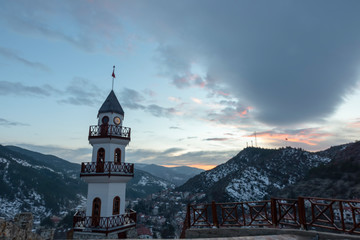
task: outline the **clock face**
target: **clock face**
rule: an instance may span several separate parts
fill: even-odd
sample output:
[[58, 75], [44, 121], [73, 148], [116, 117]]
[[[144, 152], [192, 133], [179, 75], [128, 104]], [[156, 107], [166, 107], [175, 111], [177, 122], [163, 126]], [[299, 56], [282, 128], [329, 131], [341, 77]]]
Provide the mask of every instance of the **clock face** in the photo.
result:
[[113, 120], [116, 125], [119, 125], [121, 123], [121, 119], [118, 117], [114, 117], [114, 119]]

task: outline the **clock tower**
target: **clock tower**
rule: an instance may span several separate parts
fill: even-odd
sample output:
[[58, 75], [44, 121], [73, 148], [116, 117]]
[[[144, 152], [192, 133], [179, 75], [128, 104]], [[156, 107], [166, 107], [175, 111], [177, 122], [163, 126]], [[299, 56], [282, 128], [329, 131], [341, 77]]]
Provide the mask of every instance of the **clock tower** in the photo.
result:
[[88, 185], [88, 190], [86, 210], [82, 212], [77, 212], [74, 217], [74, 238], [89, 238], [93, 239], [100, 238], [118, 238], [126, 236], [126, 231], [135, 227], [136, 223], [136, 214], [134, 211], [125, 209], [125, 201], [126, 183], [134, 177], [134, 164], [125, 163], [125, 148], [129, 143], [131, 139], [131, 129], [123, 126], [124, 116], [124, 112], [113, 90], [112, 89], [105, 101], [100, 108], [98, 112], [98, 124], [89, 127], [89, 134], [88, 139], [93, 149], [91, 162], [85, 162], [81, 164], [81, 171], [80, 176]]

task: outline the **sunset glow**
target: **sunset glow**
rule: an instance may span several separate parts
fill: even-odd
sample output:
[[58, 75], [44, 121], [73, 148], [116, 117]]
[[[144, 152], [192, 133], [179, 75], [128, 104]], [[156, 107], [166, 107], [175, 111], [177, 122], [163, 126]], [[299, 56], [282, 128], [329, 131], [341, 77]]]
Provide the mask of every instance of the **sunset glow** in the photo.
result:
[[[14, 145], [47, 154], [52, 154], [76, 163], [88, 162], [92, 151], [88, 141], [88, 126], [96, 124], [99, 109], [109, 92], [113, 89], [125, 113], [123, 126], [131, 128], [131, 141], [126, 150], [126, 158], [129, 162], [155, 164], [170, 166], [183, 165], [209, 169], [228, 160], [247, 146], [274, 148], [288, 146], [315, 151], [358, 140], [360, 133], [360, 83], [359, 70], [360, 54], [356, 47], [360, 41], [360, 27], [359, 1], [336, 1], [330, 4], [322, 0], [312, 2], [310, 10], [308, 2], [278, 1], [264, 1], [260, 4], [256, 1], [175, 1], [112, 1], [57, 1], [50, 4], [22, 0], [2, 2], [0, 12], [2, 34], [0, 40], [0, 102], [0, 128], [0, 145]], [[114, 64], [116, 77], [113, 84], [112, 73]]]

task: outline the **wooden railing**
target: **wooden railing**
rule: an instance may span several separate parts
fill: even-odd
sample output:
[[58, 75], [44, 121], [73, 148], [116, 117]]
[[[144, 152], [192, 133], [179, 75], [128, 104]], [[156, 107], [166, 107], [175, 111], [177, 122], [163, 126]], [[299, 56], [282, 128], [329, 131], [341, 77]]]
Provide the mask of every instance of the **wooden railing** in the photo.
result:
[[273, 198], [265, 201], [243, 202], [220, 203], [190, 204], [187, 207], [187, 212], [181, 237], [185, 237], [185, 230], [190, 228], [209, 227], [217, 227], [217, 228], [234, 226], [241, 227], [259, 226], [276, 227], [292, 227], [299, 228], [306, 230], [310, 228], [318, 230], [325, 229], [328, 231], [349, 233], [352, 234], [360, 234], [360, 201], [356, 200], [350, 200], [332, 199], [309, 197], [300, 197], [297, 199], [289, 199]]
[[102, 126], [96, 125], [94, 125], [89, 127], [89, 139], [96, 138], [100, 138], [111, 137], [123, 139], [130, 140], [131, 136], [131, 128], [113, 125], [100, 125]]
[[84, 211], [80, 211], [76, 212], [73, 218], [73, 225], [74, 231], [95, 232], [102, 232], [107, 234], [111, 232], [116, 231], [123, 228], [128, 228], [136, 226], [136, 212], [130, 209], [127, 213], [119, 215], [115, 215], [108, 217], [101, 217], [97, 219], [94, 219], [90, 216], [86, 216]]
[[119, 164], [112, 162], [97, 163], [95, 162], [83, 162], [81, 165], [81, 171], [80, 176], [97, 175], [122, 175], [133, 176], [134, 174], [134, 164], [130, 163], [123, 163]]

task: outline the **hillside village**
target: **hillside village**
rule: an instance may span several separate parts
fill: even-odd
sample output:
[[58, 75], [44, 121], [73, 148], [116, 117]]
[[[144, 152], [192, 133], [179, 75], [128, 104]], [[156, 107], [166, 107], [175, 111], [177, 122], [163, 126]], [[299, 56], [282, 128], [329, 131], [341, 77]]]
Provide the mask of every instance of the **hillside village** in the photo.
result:
[[[170, 184], [168, 189], [164, 189], [160, 191], [151, 193], [144, 197], [138, 197], [127, 200], [127, 207], [137, 211], [137, 234], [149, 238], [171, 238], [180, 236], [186, 213], [186, 204], [209, 202], [213, 199], [220, 202], [233, 201], [243, 201], [268, 199], [272, 196], [282, 196], [287, 197], [291, 194], [296, 197], [301, 195], [349, 199], [360, 198], [355, 196], [358, 183], [357, 179], [359, 152], [359, 142], [333, 147], [325, 151], [310, 154], [302, 150], [286, 148], [274, 150], [264, 150], [256, 148], [245, 149], [232, 159], [212, 170], [201, 173], [193, 177], [185, 184], [175, 188]], [[55, 239], [63, 238], [72, 227], [72, 217], [76, 210], [84, 206], [84, 198], [73, 206], [72, 211], [62, 212], [55, 212], [40, 220], [35, 221], [34, 227], [39, 230], [43, 228], [55, 228], [54, 235]], [[285, 179], [278, 179], [272, 184], [271, 170], [268, 175], [269, 167], [257, 163], [264, 160], [260, 157], [263, 151], [269, 157], [269, 153], [281, 156], [273, 159], [273, 168], [278, 169], [276, 162], [282, 165], [284, 161], [291, 163], [292, 159], [296, 159], [313, 164], [310, 168], [296, 177], [291, 177], [292, 167], [283, 168]], [[14, 184], [17, 182], [9, 172], [18, 167], [23, 168], [43, 169], [33, 165], [32, 158], [27, 158], [23, 155], [19, 155], [4, 148], [0, 152], [2, 166], [9, 166], [2, 172], [5, 179], [11, 176], [7, 181]], [[225, 182], [232, 179], [240, 179], [244, 177], [243, 183], [247, 182], [263, 192], [250, 198], [251, 194], [246, 194], [236, 198], [231, 194], [225, 199], [226, 194], [218, 197], [212, 193], [214, 189], [218, 192], [225, 191], [232, 181]], [[334, 192], [335, 195], [329, 195], [326, 185], [336, 186], [338, 181], [352, 191], [342, 191]], [[205, 188], [198, 184], [204, 176], [216, 180], [212, 188]], [[255, 164], [260, 168], [254, 172], [260, 172], [263, 177], [249, 181], [247, 171], [253, 171]], [[344, 214], [346, 223], [351, 223], [352, 217], [346, 206]], [[11, 218], [8, 214], [9, 207], [1, 209], [1, 215], [7, 219]], [[23, 210], [32, 211], [39, 208], [27, 208], [24, 204], [22, 208], [13, 208], [14, 212]], [[335, 207], [334, 211], [335, 221], [340, 221], [340, 212]], [[2, 201], [11, 196], [11, 189], [1, 196]], [[235, 172], [245, 174], [235, 177], [230, 169], [239, 169]], [[318, 181], [317, 185], [307, 184], [303, 189], [304, 182]], [[243, 189], [251, 192], [254, 188], [247, 188], [245, 184]], [[40, 190], [36, 190], [38, 196], [45, 196]], [[326, 175], [316, 173], [324, 171], [321, 169], [326, 169]], [[20, 204], [22, 200], [15, 196], [16, 202]], [[215, 186], [217, 182], [223, 182], [218, 186], [225, 186], [221, 188]], [[286, 184], [280, 188], [273, 188], [270, 186], [280, 186]], [[313, 188], [318, 188], [316, 195]], [[325, 184], [321, 189], [319, 183]], [[45, 203], [41, 197], [40, 204]], [[262, 181], [266, 177], [270, 181]], [[32, 212], [38, 217], [37, 212]], [[15, 156], [15, 161], [11, 159]], [[320, 159], [330, 159], [325, 161]], [[135, 186], [140, 187], [135, 182]], [[242, 157], [246, 156], [246, 160]]]
[[[220, 202], [247, 202], [247, 208], [242, 207], [244, 226], [246, 221], [271, 223], [269, 219], [259, 214], [262, 210], [267, 217], [266, 206], [270, 204], [279, 204], [279, 210], [283, 200], [277, 201], [273, 197], [285, 196], [290, 200], [299, 196], [323, 197], [352, 199], [360, 197], [358, 172], [360, 168], [360, 141], [333, 147], [319, 152], [308, 152], [298, 148], [285, 147], [277, 149], [268, 149], [253, 147], [248, 147], [226, 162], [208, 171], [182, 167], [176, 171], [156, 165], [139, 165], [139, 169], [132, 163], [125, 162], [125, 149], [131, 139], [131, 128], [122, 126], [125, 114], [114, 92], [112, 90], [98, 111], [98, 125], [90, 125], [88, 139], [93, 148], [91, 162], [82, 162], [80, 166], [52, 156], [48, 156], [12, 146], [0, 146], [0, 164], [2, 177], [0, 184], [4, 190], [0, 198], [1, 205], [0, 214], [9, 219], [15, 214], [26, 210], [31, 215], [28, 219], [35, 220], [35, 230], [48, 239], [59, 239], [67, 237], [71, 239], [132, 238], [178, 238], [184, 234], [183, 230], [189, 227], [190, 217], [194, 217], [193, 221], [200, 221], [198, 217], [205, 218], [203, 222], [210, 224], [207, 213], [208, 203], [212, 202], [213, 225], [218, 227], [215, 200], [221, 206], [222, 214], [229, 208], [237, 212], [237, 204], [231, 207], [222, 207]], [[330, 214], [335, 216], [333, 222], [343, 222], [343, 227], [358, 220], [354, 208], [358, 209], [358, 203], [345, 202], [346, 206], [340, 203], [339, 207], [332, 207]], [[194, 212], [191, 216], [189, 206], [198, 202], [207, 207], [198, 209], [192, 208]], [[303, 204], [299, 209], [299, 216], [304, 215], [305, 201], [302, 197], [296, 204]], [[326, 204], [327, 199], [314, 203], [310, 198], [308, 204]], [[251, 202], [265, 200], [259, 205], [251, 206]], [[253, 218], [252, 213], [253, 208], [261, 219]], [[329, 186], [338, 190], [334, 192], [328, 191]], [[310, 181], [318, 181], [318, 184], [306, 183]], [[320, 174], [323, 169], [327, 169], [326, 174]], [[312, 189], [321, 186], [315, 193]], [[234, 216], [228, 212], [225, 217]], [[271, 213], [278, 208], [274, 205]], [[6, 226], [10, 226], [7, 222], [2, 221]], [[305, 183], [306, 188], [299, 187]], [[273, 218], [272, 225], [277, 224]], [[229, 219], [236, 222], [240, 219]], [[27, 219], [26, 225], [31, 225]], [[346, 185], [348, 190], [342, 188]], [[325, 191], [323, 185], [327, 185]]]

